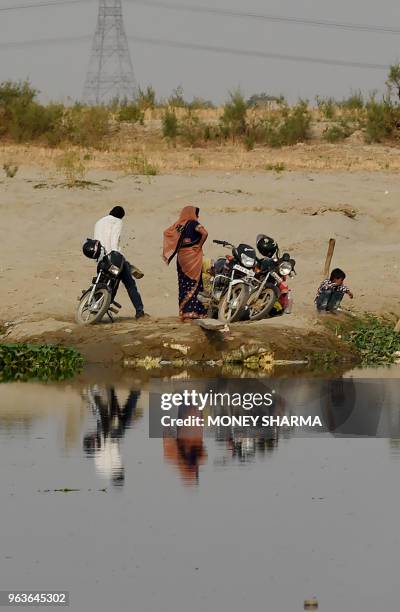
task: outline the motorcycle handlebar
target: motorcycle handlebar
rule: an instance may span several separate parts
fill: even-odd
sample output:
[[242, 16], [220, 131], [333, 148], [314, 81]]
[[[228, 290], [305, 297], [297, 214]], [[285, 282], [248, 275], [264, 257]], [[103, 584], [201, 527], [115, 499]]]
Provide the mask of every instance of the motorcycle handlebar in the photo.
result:
[[213, 243], [221, 245], [225, 247], [228, 246], [233, 246], [232, 244], [226, 241], [216, 240], [217, 239], [213, 240]]

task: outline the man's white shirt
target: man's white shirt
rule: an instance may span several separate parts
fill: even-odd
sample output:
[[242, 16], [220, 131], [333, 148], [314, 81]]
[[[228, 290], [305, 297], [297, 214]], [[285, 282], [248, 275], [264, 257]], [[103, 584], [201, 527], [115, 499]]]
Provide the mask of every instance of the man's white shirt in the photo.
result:
[[120, 239], [122, 228], [122, 220], [111, 215], [108, 215], [98, 220], [94, 229], [94, 239], [100, 241], [105, 250], [106, 254], [110, 253], [112, 251], [120, 251]]

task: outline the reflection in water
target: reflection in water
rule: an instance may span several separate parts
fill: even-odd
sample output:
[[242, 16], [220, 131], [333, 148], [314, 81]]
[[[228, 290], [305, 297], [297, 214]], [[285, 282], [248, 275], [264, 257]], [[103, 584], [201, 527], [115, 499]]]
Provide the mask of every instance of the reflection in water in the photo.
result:
[[116, 486], [123, 486], [125, 479], [125, 469], [122, 459], [120, 445], [126, 431], [131, 425], [132, 421], [138, 418], [137, 411], [137, 403], [141, 392], [131, 390], [125, 404], [121, 407], [114, 387], [101, 387], [94, 385], [87, 389], [85, 395], [88, 403], [88, 407], [96, 417], [97, 421], [96, 431], [85, 435], [83, 441], [83, 449], [88, 457], [94, 457], [96, 470], [101, 476], [111, 479], [112, 484]]
[[[284, 416], [286, 403], [281, 395], [276, 393], [272, 407], [254, 407], [251, 413], [253, 417], [258, 417], [260, 426], [243, 427], [235, 424], [230, 427], [225, 426], [210, 428], [219, 448], [224, 448], [224, 457], [215, 460], [213, 464], [226, 464], [230, 461], [237, 460], [241, 463], [253, 461], [257, 455], [263, 455], [278, 448], [279, 430], [275, 424], [270, 427], [261, 426], [262, 417]], [[206, 463], [207, 454], [204, 442], [204, 427], [193, 423], [190, 417], [199, 417], [198, 408], [189, 404], [178, 407], [177, 419], [187, 419], [190, 424], [170, 428], [164, 431], [163, 439], [164, 455], [165, 461], [177, 467], [184, 483], [188, 485], [199, 484], [200, 467]], [[240, 407], [226, 407], [207, 406], [207, 414], [214, 416], [238, 416], [241, 411]], [[216, 384], [219, 392], [223, 393], [228, 390], [224, 379], [219, 379]], [[259, 390], [264, 393], [272, 390], [264, 384], [255, 381], [253, 388], [259, 386]], [[229, 390], [232, 394], [235, 387], [230, 380]], [[287, 437], [290, 433], [288, 428], [284, 433]]]
[[[170, 439], [149, 439], [146, 420], [140, 411], [147, 415], [147, 395], [130, 389], [123, 382], [112, 388], [91, 387], [83, 396], [79, 385], [0, 385], [1, 548], [0, 579], [7, 589], [26, 588], [68, 589], [71, 594], [70, 612], [117, 610], [123, 612], [131, 610], [134, 596], [137, 610], [220, 611], [261, 607], [278, 612], [302, 609], [304, 599], [316, 595], [324, 612], [370, 612], [398, 610], [397, 582], [400, 557], [398, 511], [400, 504], [399, 463], [389, 451], [388, 439], [341, 439], [328, 433], [325, 438], [296, 439], [296, 431], [278, 430], [270, 429], [266, 435], [253, 438], [237, 427], [226, 434], [213, 429], [206, 438], [203, 430], [186, 428], [171, 432]], [[307, 381], [290, 381], [281, 393], [287, 403], [279, 408], [288, 416], [298, 403], [307, 408], [320, 397]], [[336, 384], [325, 401], [332, 429], [344, 426], [348, 420], [341, 387]], [[381, 417], [391, 424], [393, 453], [400, 448], [400, 418], [398, 387]], [[99, 493], [99, 464], [102, 474], [127, 470], [124, 487], [109, 487], [106, 493]], [[218, 469], [218, 458], [226, 455], [226, 469]], [[52, 492], [63, 487], [75, 488], [75, 493]], [[182, 482], [200, 483], [199, 488], [182, 486]], [[113, 449], [107, 462], [105, 448]]]
[[[167, 462], [176, 465], [181, 475], [184, 482], [189, 485], [197, 484], [199, 479], [199, 467], [204, 463], [207, 456], [203, 440], [203, 427], [194, 425], [178, 426], [175, 431], [173, 430], [166, 432], [163, 438], [164, 457]], [[178, 418], [183, 419], [193, 416], [194, 417], [198, 416], [198, 410], [191, 406], [183, 406], [179, 408]]]

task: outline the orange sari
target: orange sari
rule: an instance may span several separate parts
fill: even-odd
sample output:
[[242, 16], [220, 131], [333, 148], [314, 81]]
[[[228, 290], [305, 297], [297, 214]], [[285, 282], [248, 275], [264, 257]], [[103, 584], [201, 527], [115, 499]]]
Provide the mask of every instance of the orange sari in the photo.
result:
[[197, 209], [192, 206], [187, 206], [182, 210], [178, 221], [164, 231], [163, 259], [169, 264], [176, 255], [177, 259], [178, 282], [179, 286], [179, 314], [182, 320], [205, 317], [206, 312], [205, 308], [197, 298], [198, 293], [203, 290], [202, 274], [203, 256], [202, 248], [198, 245], [199, 235], [195, 228], [198, 223]]

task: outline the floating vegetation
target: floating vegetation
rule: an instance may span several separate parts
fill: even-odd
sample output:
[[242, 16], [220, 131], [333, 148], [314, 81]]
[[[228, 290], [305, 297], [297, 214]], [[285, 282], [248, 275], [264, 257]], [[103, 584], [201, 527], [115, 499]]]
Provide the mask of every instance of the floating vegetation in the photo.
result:
[[391, 364], [396, 361], [397, 355], [400, 350], [400, 333], [394, 330], [393, 322], [378, 317], [373, 315], [367, 315], [357, 321], [355, 325], [349, 333], [343, 337], [350, 342], [356, 349], [360, 356], [362, 365], [369, 366]]
[[75, 349], [67, 347], [52, 345], [8, 344], [0, 344], [0, 382], [36, 380], [43, 381], [61, 381], [71, 378], [82, 369], [83, 363], [83, 358]]

